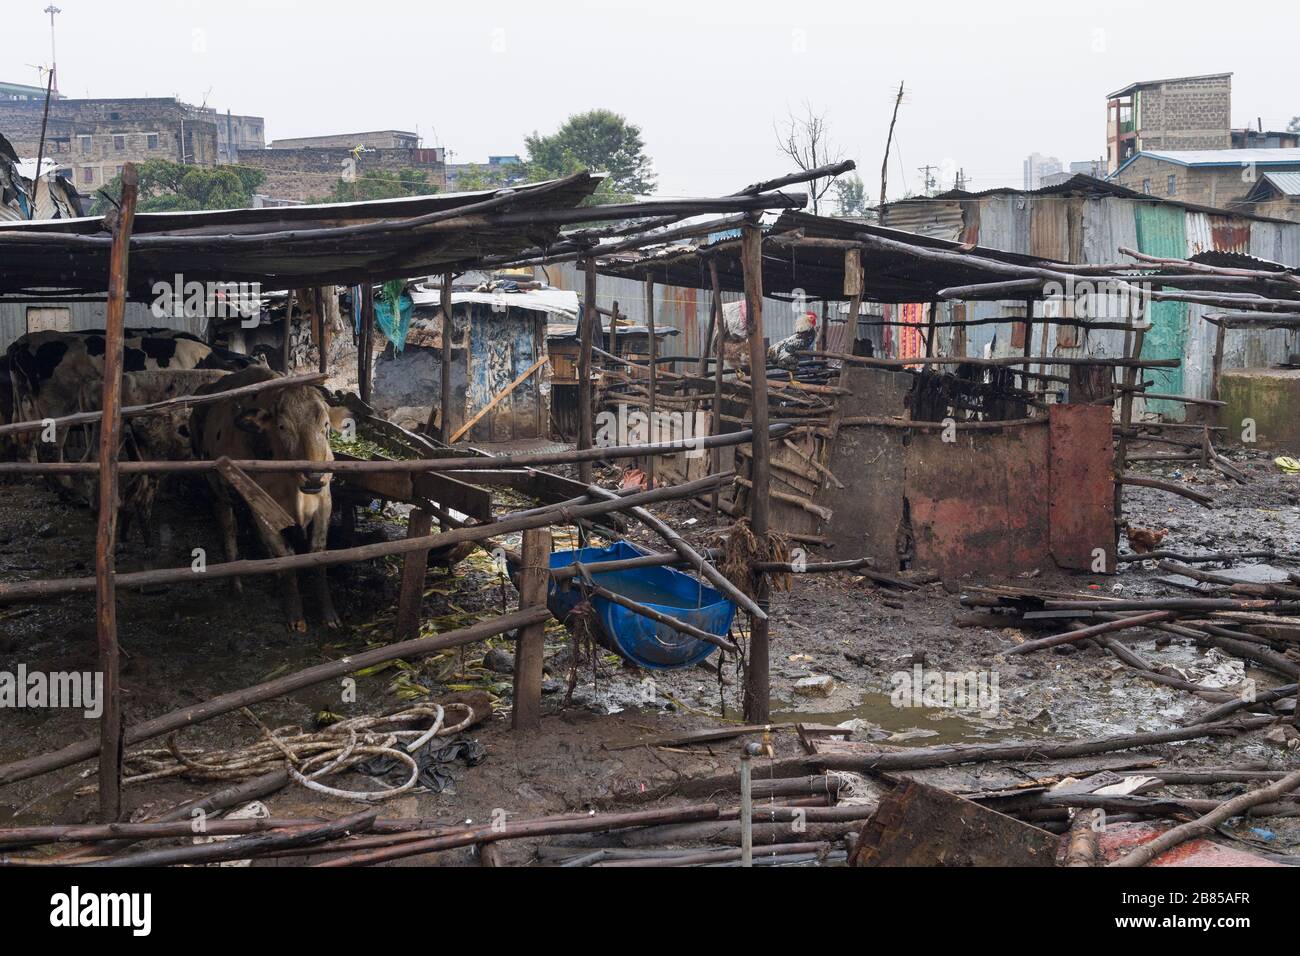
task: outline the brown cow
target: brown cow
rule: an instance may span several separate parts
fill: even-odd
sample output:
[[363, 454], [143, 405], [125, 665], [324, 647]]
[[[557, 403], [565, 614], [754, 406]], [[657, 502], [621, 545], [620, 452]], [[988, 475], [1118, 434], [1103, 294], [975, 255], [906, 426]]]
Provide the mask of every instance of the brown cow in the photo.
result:
[[[319, 388], [293, 385], [195, 408], [191, 416], [191, 437], [196, 457], [211, 460], [281, 460], [327, 462], [335, 460], [329, 444], [329, 408]], [[325, 550], [331, 513], [330, 472], [309, 471], [296, 473], [257, 473], [252, 476], [306, 535], [311, 551]], [[230, 490], [218, 475], [210, 475], [215, 510], [228, 560], [237, 560], [237, 529]], [[283, 377], [264, 366], [253, 366], [199, 390], [202, 395], [220, 392]], [[290, 628], [297, 631], [307, 630], [295, 572], [283, 574], [285, 609]], [[325, 568], [315, 570], [316, 602], [325, 625], [332, 628], [340, 624], [330, 597]], [[286, 550], [282, 536], [254, 522], [269, 554], [275, 555]]]

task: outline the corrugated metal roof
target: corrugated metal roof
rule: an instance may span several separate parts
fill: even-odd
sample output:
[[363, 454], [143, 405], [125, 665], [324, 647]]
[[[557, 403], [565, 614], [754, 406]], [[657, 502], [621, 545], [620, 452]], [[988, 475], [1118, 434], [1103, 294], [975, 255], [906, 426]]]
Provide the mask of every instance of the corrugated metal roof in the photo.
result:
[[1265, 172], [1262, 177], [1286, 196], [1300, 196], [1300, 172]]
[[1258, 166], [1295, 165], [1300, 166], [1300, 148], [1244, 148], [1237, 149], [1181, 150], [1177, 151], [1149, 150], [1138, 151], [1125, 165], [1142, 156], [1153, 158], [1186, 166], [1239, 166], [1254, 165]]

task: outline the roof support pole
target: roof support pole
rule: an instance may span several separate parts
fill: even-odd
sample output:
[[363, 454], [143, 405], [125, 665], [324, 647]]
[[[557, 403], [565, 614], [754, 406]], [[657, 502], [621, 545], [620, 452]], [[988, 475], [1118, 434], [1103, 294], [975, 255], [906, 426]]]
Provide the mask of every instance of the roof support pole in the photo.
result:
[[115, 552], [119, 501], [118, 460], [121, 431], [120, 405], [124, 355], [124, 323], [129, 264], [129, 248], [138, 194], [138, 174], [134, 164], [127, 163], [122, 174], [122, 195], [113, 228], [106, 321], [101, 421], [99, 431], [99, 458], [98, 507], [95, 562], [97, 639], [103, 686], [98, 779], [100, 822], [116, 822], [121, 816], [122, 755], [122, 721], [119, 648], [116, 621], [116, 583]]
[[361, 317], [362, 323], [358, 338], [358, 372], [359, 394], [362, 401], [369, 404], [371, 392], [371, 371], [372, 337], [374, 322], [374, 290], [372, 284], [368, 278], [361, 286]]
[[[645, 280], [645, 302], [648, 333], [649, 379], [649, 404], [650, 436], [647, 440], [653, 443], [658, 438], [659, 426], [657, 411], [657, 342], [655, 316], [654, 281], [648, 274]], [[656, 458], [650, 457], [647, 464], [647, 476], [649, 489], [655, 487], [655, 476]]]
[[[762, 312], [763, 289], [762, 274], [762, 230], [756, 219], [742, 226], [742, 258], [748, 325], [752, 396], [751, 417], [753, 430], [750, 511], [751, 530], [761, 543], [766, 540], [770, 521], [770, 446], [765, 343]], [[762, 618], [751, 617], [744, 700], [745, 720], [750, 723], [767, 723], [770, 715], [770, 655], [767, 610], [770, 586], [767, 575], [762, 572], [753, 573], [755, 601], [764, 613]]]
[[[578, 450], [590, 449], [593, 445], [592, 372], [592, 347], [595, 330], [600, 322], [596, 296], [597, 281], [596, 262], [592, 257], [585, 260], [584, 306], [580, 324], [580, 343], [578, 367], [578, 413], [579, 421]], [[590, 461], [584, 461], [579, 464], [580, 481], [590, 484], [592, 480], [592, 465]]]
[[281, 357], [282, 373], [287, 376], [291, 373], [291, 343], [293, 322], [292, 318], [295, 302], [295, 289], [288, 289], [282, 328]]
[[[710, 435], [717, 435], [721, 433], [724, 351], [724, 331], [720, 282], [716, 260], [709, 257], [709, 270], [713, 296], [712, 305], [714, 334], [712, 342], [715, 360], [714, 375], [714, 393], [711, 411], [712, 417]], [[721, 450], [715, 447], [711, 452], [710, 475], [721, 473]], [[711, 506], [715, 521], [719, 510], [720, 488], [715, 486], [711, 493]], [[707, 342], [702, 352], [706, 351], [711, 343]]]
[[452, 293], [453, 277], [451, 272], [444, 272], [442, 278], [440, 296], [442, 316], [442, 329], [440, 381], [440, 404], [441, 426], [439, 436], [445, 443], [453, 432], [451, 421], [452, 403], [452, 355], [454, 326]]

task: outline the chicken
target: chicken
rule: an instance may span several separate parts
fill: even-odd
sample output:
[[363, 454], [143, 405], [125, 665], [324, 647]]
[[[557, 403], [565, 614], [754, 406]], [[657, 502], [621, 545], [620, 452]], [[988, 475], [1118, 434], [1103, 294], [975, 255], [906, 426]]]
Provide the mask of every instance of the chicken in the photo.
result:
[[816, 338], [816, 315], [807, 311], [796, 320], [794, 333], [769, 348], [767, 355], [767, 364], [791, 371], [797, 369], [800, 359], [799, 352], [813, 349]]
[[1138, 527], [1125, 523], [1124, 530], [1134, 554], [1145, 554], [1155, 551], [1163, 541], [1169, 532], [1168, 528], [1157, 530]]

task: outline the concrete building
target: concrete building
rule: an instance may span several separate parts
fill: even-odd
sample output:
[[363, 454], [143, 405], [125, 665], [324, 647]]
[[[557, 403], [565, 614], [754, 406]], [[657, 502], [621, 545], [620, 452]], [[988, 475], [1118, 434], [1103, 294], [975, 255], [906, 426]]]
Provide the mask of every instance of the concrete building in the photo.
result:
[[288, 138], [274, 140], [269, 147], [273, 149], [337, 148], [353, 149], [358, 147], [369, 149], [415, 149], [421, 146], [418, 133], [394, 130], [382, 130], [308, 137]]
[[1232, 148], [1236, 149], [1275, 148], [1295, 148], [1300, 147], [1300, 132], [1294, 131], [1265, 131], [1261, 129], [1231, 129]]
[[1023, 162], [1023, 174], [1024, 188], [1028, 190], [1039, 189], [1043, 184], [1044, 177], [1061, 173], [1064, 167], [1061, 161], [1057, 157], [1045, 156], [1036, 152], [1031, 154]]
[[396, 147], [362, 148], [354, 146], [277, 147], [244, 152], [240, 156], [240, 165], [260, 169], [267, 178], [258, 191], [269, 197], [266, 206], [285, 201], [306, 201], [326, 196], [340, 180], [353, 181], [378, 172], [399, 174], [407, 169], [424, 173], [430, 193], [447, 191], [445, 152], [443, 147], [423, 148]]
[[1084, 175], [1099, 179], [1105, 178], [1105, 160], [1098, 159], [1069, 163], [1068, 170], [1064, 170], [1041, 177], [1039, 188], [1057, 186], [1067, 182], [1077, 175]]
[[1239, 202], [1236, 206], [1259, 215], [1300, 222], [1300, 170], [1287, 172], [1266, 172], [1260, 175], [1257, 182], [1245, 199]]
[[[264, 143], [264, 121], [259, 117], [220, 114], [211, 107], [197, 107], [172, 98], [62, 99], [51, 101], [44, 155], [69, 168], [79, 192], [90, 193], [113, 180], [125, 163], [160, 159], [209, 167], [238, 160], [240, 150], [261, 150]], [[40, 99], [0, 98], [0, 133], [9, 138], [20, 156], [37, 156], [44, 108], [43, 93]]]
[[[45, 87], [4, 82], [0, 82], [0, 102], [27, 101], [39, 101], [43, 104], [46, 92]], [[61, 99], [62, 95], [53, 90], [51, 99]]]
[[483, 179], [491, 186], [505, 186], [524, 181], [526, 174], [526, 166], [518, 155], [490, 155], [485, 163], [458, 163], [448, 164], [446, 172], [448, 191], [463, 191], [482, 187]]
[[1231, 72], [1134, 83], [1110, 94], [1107, 99], [1107, 140], [1108, 172], [1116, 171], [1135, 154], [1144, 150], [1226, 149], [1231, 147]]
[[1214, 150], [1162, 151], [1142, 151], [1130, 157], [1109, 179], [1120, 185], [1148, 195], [1219, 208], [1227, 208], [1245, 200], [1266, 172], [1300, 172], [1300, 149], [1219, 149]]

